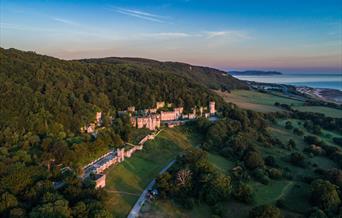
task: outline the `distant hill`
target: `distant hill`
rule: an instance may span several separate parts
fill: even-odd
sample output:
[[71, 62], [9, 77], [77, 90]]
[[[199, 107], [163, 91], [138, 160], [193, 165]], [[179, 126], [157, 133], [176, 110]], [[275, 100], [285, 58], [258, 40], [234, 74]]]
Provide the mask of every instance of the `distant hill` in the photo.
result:
[[210, 89], [222, 89], [226, 90], [237, 89], [244, 89], [248, 87], [245, 82], [237, 79], [228, 74], [224, 71], [208, 67], [196, 66], [184, 63], [176, 62], [163, 62], [149, 59], [137, 58], [129, 58], [107, 57], [109, 58], [89, 59], [79, 60], [84, 63], [112, 64], [116, 65], [121, 64], [126, 64], [143, 67], [149, 70], [151, 70], [174, 74], [182, 77], [192, 81], [197, 84], [202, 85]]
[[261, 71], [255, 70], [251, 70], [249, 71], [229, 71], [228, 73], [232, 75], [245, 76], [255, 76], [272, 75], [282, 75], [282, 73], [281, 72], [273, 71]]

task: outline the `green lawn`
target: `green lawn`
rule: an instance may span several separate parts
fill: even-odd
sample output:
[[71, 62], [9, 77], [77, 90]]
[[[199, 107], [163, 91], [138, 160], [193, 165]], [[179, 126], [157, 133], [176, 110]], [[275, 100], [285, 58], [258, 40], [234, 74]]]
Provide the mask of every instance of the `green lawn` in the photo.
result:
[[225, 173], [227, 173], [236, 165], [233, 162], [217, 154], [208, 153], [208, 158], [210, 163], [212, 164], [217, 168]]
[[183, 150], [191, 145], [184, 135], [181, 132], [177, 127], [173, 129], [167, 129], [160, 133], [156, 139], [145, 144], [143, 151], [135, 153], [132, 158], [126, 160], [118, 165], [112, 167], [106, 172], [107, 177], [105, 190], [108, 196], [106, 200], [106, 205], [107, 207], [115, 217], [126, 217], [131, 208], [138, 198], [141, 193], [151, 180], [157, 176], [162, 168], [168, 164], [173, 159]]
[[252, 182], [252, 187], [254, 188], [255, 192], [255, 199], [256, 205], [260, 205], [273, 203], [277, 201], [279, 199], [287, 195], [288, 190], [290, 190], [294, 184], [294, 182], [292, 181], [283, 180], [275, 181], [277, 180], [272, 180], [269, 185], [264, 185], [260, 183], [256, 182]]
[[304, 112], [309, 112], [322, 113], [326, 116], [336, 118], [342, 118], [342, 110], [321, 106], [295, 106], [294, 109]]
[[303, 105], [303, 101], [294, 100], [286, 97], [278, 96], [273, 94], [263, 93], [255, 91], [249, 90], [234, 90], [230, 92], [232, 93], [217, 91], [215, 92], [223, 97], [225, 101], [234, 103], [240, 108], [252, 110], [260, 112], [269, 112], [284, 111], [280, 108], [273, 105], [276, 102], [283, 104], [287, 104], [295, 106], [299, 106]]
[[286, 194], [282, 196], [281, 197], [281, 198], [285, 207], [286, 208], [292, 211], [300, 213], [305, 213], [311, 206], [308, 200], [310, 197], [310, 185], [301, 182], [297, 182], [290, 186], [291, 187], [286, 190]]
[[176, 205], [173, 201], [169, 200], [156, 200], [158, 201], [154, 201], [150, 204], [147, 204], [142, 207], [142, 212], [139, 217], [145, 218], [156, 217], [180, 218], [187, 218], [191, 217], [198, 218], [205, 218], [210, 217], [211, 213], [210, 212], [210, 208], [206, 205], [196, 205], [193, 209], [189, 210], [182, 209], [179, 205]]

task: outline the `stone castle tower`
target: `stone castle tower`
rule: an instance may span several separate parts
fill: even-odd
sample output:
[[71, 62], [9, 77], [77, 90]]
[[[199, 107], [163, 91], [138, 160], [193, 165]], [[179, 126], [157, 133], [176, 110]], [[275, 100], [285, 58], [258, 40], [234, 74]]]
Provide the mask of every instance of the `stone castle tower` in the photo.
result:
[[214, 115], [216, 112], [215, 106], [215, 102], [214, 101], [210, 101], [209, 104], [209, 109], [210, 115]]

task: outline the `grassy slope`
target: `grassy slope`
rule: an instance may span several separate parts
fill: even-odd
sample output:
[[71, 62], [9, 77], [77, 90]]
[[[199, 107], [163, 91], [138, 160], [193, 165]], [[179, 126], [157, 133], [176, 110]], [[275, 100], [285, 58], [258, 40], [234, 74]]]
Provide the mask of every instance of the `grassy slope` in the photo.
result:
[[107, 172], [106, 186], [105, 190], [108, 194], [106, 205], [115, 217], [125, 217], [138, 198], [141, 193], [150, 181], [158, 175], [159, 171], [180, 153], [184, 149], [191, 145], [184, 135], [180, 134], [180, 130], [176, 128], [174, 129], [167, 129], [160, 133], [160, 135], [153, 141], [148, 142], [145, 146], [143, 151], [135, 153], [132, 158], [126, 160], [122, 163], [116, 166], [110, 168]]
[[[288, 168], [294, 177], [294, 180], [290, 181], [285, 180], [281, 181], [272, 182], [270, 186], [258, 185], [257, 198], [258, 205], [264, 202], [269, 202], [273, 197], [274, 201], [282, 199], [286, 208], [292, 211], [304, 213], [310, 207], [308, 200], [309, 196], [309, 185], [299, 181], [297, 179], [302, 176], [310, 176], [314, 175], [315, 167], [309, 164], [307, 168], [302, 168], [294, 166], [285, 161], [285, 158], [292, 152], [279, 148], [263, 148], [263, 155], [272, 155], [277, 159], [280, 166]], [[297, 147], [296, 151], [302, 152], [305, 146], [306, 146], [303, 140], [303, 136], [297, 136], [292, 133], [292, 131], [284, 128], [286, 120], [279, 120], [278, 123], [269, 128], [269, 130], [273, 136], [277, 138], [285, 144], [286, 144], [291, 137], [296, 143]], [[337, 167], [335, 163], [326, 157], [321, 156], [317, 156], [310, 158], [307, 154], [303, 154], [307, 157], [306, 161], [317, 164], [320, 168], [327, 169]], [[325, 138], [328, 134], [336, 136], [338, 134], [323, 130], [324, 134], [320, 137], [331, 145], [335, 145], [331, 142], [331, 138]], [[291, 120], [293, 125], [303, 130], [305, 135], [309, 134], [297, 120]]]
[[[278, 180], [271, 180], [269, 185], [264, 185], [255, 181], [250, 182], [255, 191], [255, 204], [249, 205], [239, 203], [233, 200], [223, 203], [224, 207], [227, 209], [223, 217], [247, 217], [250, 209], [255, 206], [267, 203], [275, 204], [277, 200], [283, 200], [285, 207], [289, 209], [282, 211], [286, 215], [294, 215], [295, 212], [300, 213], [304, 213], [310, 206], [308, 201], [309, 185], [297, 180], [300, 176], [307, 175], [305, 176], [313, 175], [314, 168], [310, 166], [307, 168], [302, 168], [294, 166], [285, 161], [285, 158], [292, 152], [276, 147], [269, 148], [263, 147], [259, 147], [264, 156], [271, 155], [275, 157], [281, 167], [288, 167], [295, 179], [293, 180], [288, 180], [284, 179]], [[152, 203], [153, 204], [148, 204], [143, 207], [143, 217], [200, 217], [198, 218], [210, 217], [210, 208], [206, 205], [197, 205], [191, 210], [186, 210], [182, 209], [172, 201], [166, 200], [159, 200]], [[270, 131], [273, 136], [279, 138], [285, 145], [290, 138], [296, 140], [298, 151], [302, 151], [305, 145], [303, 141], [303, 137], [293, 135], [292, 132], [284, 128], [284, 120], [269, 128]], [[216, 154], [210, 154], [209, 152], [208, 157], [210, 162], [215, 166], [224, 172], [229, 173], [229, 169], [233, 167], [234, 163]], [[322, 168], [328, 168], [335, 167], [335, 164], [330, 160], [324, 157], [315, 157], [310, 159], [311, 162], [318, 162]], [[193, 136], [197, 133], [184, 131], [188, 138], [198, 138]]]
[[217, 94], [223, 97], [225, 101], [234, 103], [235, 104], [240, 108], [252, 110], [260, 112], [272, 112], [281, 111], [283, 110], [279, 108], [274, 106], [275, 101], [276, 102], [288, 104], [292, 104], [298, 106], [304, 104], [300, 101], [295, 100], [284, 97], [277, 96], [270, 94], [264, 93], [248, 90], [234, 90], [230, 92], [232, 93], [217, 91], [215, 91]]
[[297, 106], [293, 108], [296, 109], [300, 111], [307, 112], [323, 113], [324, 114], [327, 116], [337, 118], [342, 118], [342, 110], [332, 108], [321, 106]]

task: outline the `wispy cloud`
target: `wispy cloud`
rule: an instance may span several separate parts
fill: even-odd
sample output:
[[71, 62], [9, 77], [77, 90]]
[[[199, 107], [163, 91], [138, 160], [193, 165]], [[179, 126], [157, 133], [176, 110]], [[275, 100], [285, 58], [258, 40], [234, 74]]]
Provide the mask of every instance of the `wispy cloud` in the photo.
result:
[[195, 35], [193, 34], [181, 32], [159, 32], [157, 33], [147, 33], [139, 34], [143, 37], [147, 37], [159, 39], [165, 39], [182, 38], [191, 37]]
[[56, 30], [57, 29], [45, 28], [35, 27], [24, 25], [20, 25], [9, 23], [0, 23], [0, 29], [8, 29], [24, 31], [34, 31], [51, 32], [55, 32]]
[[223, 37], [231, 39], [249, 39], [253, 38], [246, 33], [242, 31], [234, 30], [228, 30], [226, 31], [209, 31], [205, 32], [206, 35], [208, 39], [210, 39], [219, 37]]
[[51, 19], [57, 22], [59, 22], [64, 24], [76, 26], [79, 25], [78, 23], [67, 19], [55, 17], [54, 17]]
[[115, 11], [122, 14], [134, 17], [145, 20], [154, 22], [163, 23], [165, 22], [165, 17], [158, 15], [143, 11], [139, 10], [135, 10], [122, 8], [114, 8]]

